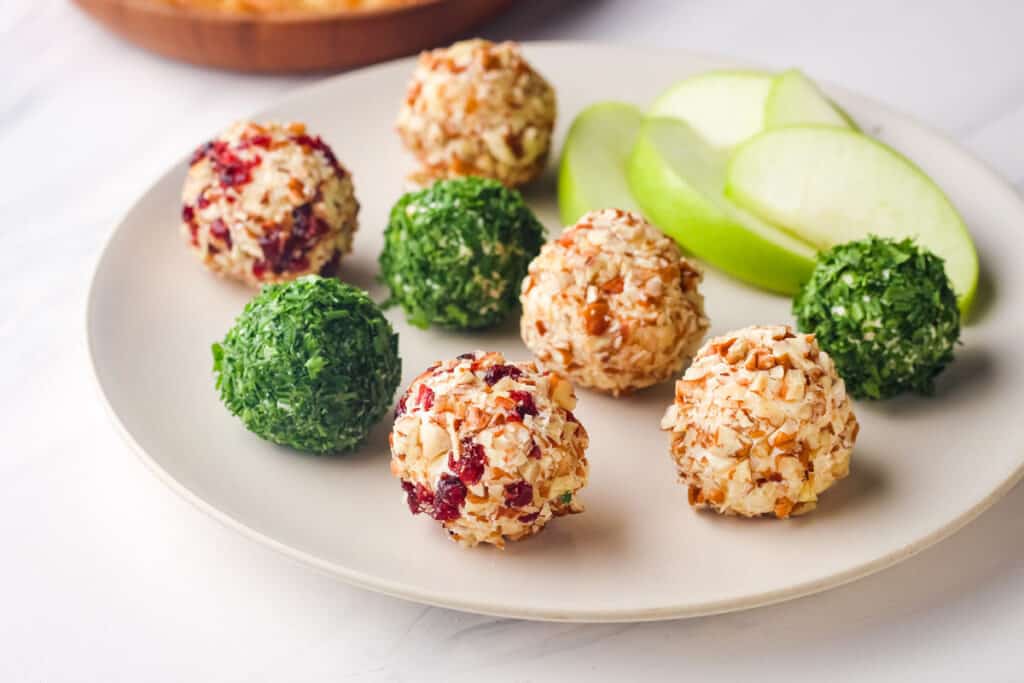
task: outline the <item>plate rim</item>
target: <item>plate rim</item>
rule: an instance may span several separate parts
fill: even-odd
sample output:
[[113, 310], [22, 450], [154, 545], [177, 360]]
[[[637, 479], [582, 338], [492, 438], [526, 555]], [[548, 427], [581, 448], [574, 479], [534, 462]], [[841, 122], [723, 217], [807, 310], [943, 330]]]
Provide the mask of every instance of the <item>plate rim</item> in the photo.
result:
[[[226, 527], [273, 550], [296, 563], [353, 586], [421, 604], [497, 617], [568, 623], [634, 623], [698, 617], [769, 606], [837, 588], [892, 567], [946, 539], [970, 524], [1024, 479], [1024, 457], [1015, 471], [981, 500], [938, 529], [890, 553], [829, 576], [762, 593], [695, 604], [676, 604], [649, 608], [589, 609], [526, 608], [510, 604], [482, 603], [441, 594], [351, 569], [294, 547], [257, 530], [215, 506], [177, 480], [138, 443], [113, 406], [97, 367], [93, 328], [99, 275], [113, 244], [140, 201], [178, 170], [184, 155], [150, 183], [121, 214], [104, 239], [103, 244], [92, 265], [83, 310], [84, 342], [92, 385], [118, 435], [155, 476], [172, 491]], [[867, 102], [890, 117], [904, 121], [953, 147], [997, 188], [1018, 204], [1024, 214], [1024, 197], [990, 165], [963, 147], [943, 131], [851, 89], [820, 80], [826, 92], [852, 95]], [[759, 68], [751, 63], [715, 54], [668, 48], [639, 48], [598, 41], [520, 41], [526, 51], [542, 48], [611, 49], [633, 53], [719, 63], [724, 68]], [[270, 110], [300, 98], [332, 82], [414, 61], [416, 57], [403, 57], [313, 81], [296, 88], [250, 116], [257, 119]]]

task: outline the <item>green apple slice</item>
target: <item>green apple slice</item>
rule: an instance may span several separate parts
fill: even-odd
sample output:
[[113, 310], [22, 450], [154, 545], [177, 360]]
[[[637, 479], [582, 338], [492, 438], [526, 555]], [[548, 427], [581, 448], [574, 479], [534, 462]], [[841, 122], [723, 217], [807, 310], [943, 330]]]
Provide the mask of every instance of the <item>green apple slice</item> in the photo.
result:
[[630, 192], [625, 176], [625, 166], [643, 120], [642, 112], [633, 105], [619, 102], [603, 102], [588, 106], [573, 121], [563, 148], [558, 183], [558, 200], [561, 218], [565, 225], [572, 225], [587, 211], [606, 208], [636, 209], [637, 205]]
[[694, 255], [741, 280], [765, 289], [786, 294], [794, 294], [809, 277], [814, 265], [816, 251], [813, 247], [736, 206], [723, 195], [727, 157], [724, 152], [712, 147], [691, 127], [679, 119], [653, 118], [644, 123], [629, 161], [627, 174], [631, 190], [647, 217]]
[[728, 149], [763, 130], [764, 124], [765, 101], [773, 85], [772, 74], [752, 71], [714, 71], [686, 79], [675, 84], [657, 98], [649, 112], [651, 116], [676, 118], [684, 121], [713, 146]]
[[764, 120], [765, 128], [774, 128], [792, 125], [809, 124], [829, 125], [844, 128], [857, 128], [850, 117], [826, 97], [811, 80], [798, 70], [793, 69], [782, 73], [776, 76], [764, 104]]
[[978, 276], [978, 262], [975, 247], [960, 215], [939, 187], [914, 164], [890, 148], [857, 132], [832, 127], [798, 126], [766, 131], [736, 149], [729, 164], [726, 193], [739, 204], [774, 225], [784, 226], [797, 237], [821, 249], [872, 235], [897, 238], [912, 237], [946, 261], [946, 270], [964, 312], [968, 310], [975, 293]]

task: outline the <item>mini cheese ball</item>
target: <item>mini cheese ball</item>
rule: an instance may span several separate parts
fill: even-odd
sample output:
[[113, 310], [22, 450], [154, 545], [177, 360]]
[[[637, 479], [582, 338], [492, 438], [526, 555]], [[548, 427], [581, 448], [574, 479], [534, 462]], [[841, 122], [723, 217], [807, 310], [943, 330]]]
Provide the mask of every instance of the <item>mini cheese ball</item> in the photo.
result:
[[571, 383], [556, 373], [539, 370], [533, 362], [509, 363], [500, 353], [479, 351], [431, 366], [412, 383], [399, 401], [390, 440], [392, 474], [399, 478], [412, 514], [424, 513], [442, 524], [453, 540], [467, 547], [486, 542], [503, 548], [506, 540], [517, 540], [539, 532], [554, 517], [583, 511], [577, 493], [587, 483], [588, 465], [585, 453], [588, 443], [588, 433], [572, 414], [577, 401]]
[[710, 508], [724, 514], [750, 517], [769, 514], [784, 518], [813, 510], [820, 494], [847, 475], [858, 426], [846, 390], [828, 355], [819, 349], [813, 335], [795, 334], [788, 326], [749, 327], [707, 341], [676, 386], [675, 399], [660, 424], [670, 435], [670, 450], [692, 506]]
[[435, 182], [431, 187], [404, 195], [393, 208], [384, 235], [384, 248], [380, 256], [381, 278], [391, 290], [391, 301], [402, 306], [410, 323], [421, 328], [434, 325], [455, 329], [481, 329], [499, 324], [516, 306], [521, 282], [529, 263], [539, 252], [544, 240], [544, 229], [518, 192], [490, 179], [468, 177]]
[[522, 58], [519, 46], [511, 42], [496, 43], [476, 39], [456, 43], [450, 47], [421, 53], [396, 124], [397, 130], [404, 144], [419, 160], [422, 169], [412, 177], [418, 182], [470, 175], [492, 178], [508, 186], [524, 184], [540, 175], [546, 165], [556, 114], [555, 90]]
[[351, 251], [359, 206], [355, 198], [352, 179], [320, 137], [309, 135], [301, 122], [288, 124], [240, 122], [194, 151], [184, 187], [181, 230], [190, 247], [210, 271], [256, 286], [287, 281], [333, 268], [341, 256]]
[[636, 213], [615, 209], [606, 209], [585, 214], [576, 225], [566, 229], [559, 238], [546, 244], [529, 268], [520, 297], [522, 305], [521, 334], [526, 345], [545, 366], [561, 372], [580, 385], [619, 395], [676, 377], [702, 341], [708, 327], [699, 286], [703, 275], [696, 265], [682, 256], [676, 244]]
[[962, 326], [956, 297], [946, 273], [942, 259], [908, 239], [896, 240], [871, 236], [865, 239], [839, 245], [821, 254], [810, 279], [794, 300], [793, 310], [799, 329], [814, 334], [819, 343], [832, 357], [851, 394], [856, 398], [885, 399], [909, 390], [926, 395], [933, 392], [935, 379], [953, 359]]

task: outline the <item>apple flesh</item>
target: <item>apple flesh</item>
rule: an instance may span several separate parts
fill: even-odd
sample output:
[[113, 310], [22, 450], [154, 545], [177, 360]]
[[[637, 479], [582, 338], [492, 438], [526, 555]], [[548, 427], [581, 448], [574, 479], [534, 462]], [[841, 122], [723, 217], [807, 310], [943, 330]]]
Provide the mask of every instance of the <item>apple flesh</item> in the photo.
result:
[[649, 113], [653, 117], [677, 118], [683, 121], [714, 147], [729, 149], [764, 129], [765, 102], [774, 81], [771, 74], [753, 71], [714, 71], [689, 78], [675, 84], [656, 99]]
[[796, 293], [813, 271], [816, 250], [808, 244], [758, 218], [732, 203], [724, 194], [727, 154], [709, 144], [698, 132], [681, 120], [672, 118], [651, 118], [642, 126], [627, 167], [627, 176], [632, 193], [649, 219], [686, 249], [704, 261], [741, 280], [764, 289], [789, 295]]
[[777, 75], [754, 71], [714, 71], [686, 79], [675, 84], [658, 97], [650, 111], [650, 116], [677, 118], [687, 123], [714, 147], [730, 149], [768, 128], [800, 124], [817, 124], [856, 128], [849, 116], [823, 95], [814, 83], [798, 70], [790, 70]]
[[635, 106], [619, 102], [603, 102], [589, 106], [574, 119], [563, 148], [558, 181], [558, 200], [561, 219], [565, 225], [572, 225], [587, 211], [608, 208], [634, 210], [638, 207], [630, 192], [625, 176], [625, 167], [643, 120], [643, 113]]
[[964, 312], [968, 311], [977, 287], [978, 265], [975, 247], [960, 215], [941, 189], [913, 163], [883, 144], [854, 131], [832, 127], [798, 126], [765, 131], [736, 149], [728, 166], [726, 192], [736, 203], [774, 225], [783, 226], [796, 237], [820, 249], [873, 235], [896, 238], [910, 237], [945, 260], [946, 270]]
[[857, 128], [850, 117], [823, 94], [811, 80], [798, 70], [789, 70], [776, 76], [764, 104], [764, 120], [765, 128], [775, 128], [792, 125], [811, 124], [829, 125], [842, 128]]

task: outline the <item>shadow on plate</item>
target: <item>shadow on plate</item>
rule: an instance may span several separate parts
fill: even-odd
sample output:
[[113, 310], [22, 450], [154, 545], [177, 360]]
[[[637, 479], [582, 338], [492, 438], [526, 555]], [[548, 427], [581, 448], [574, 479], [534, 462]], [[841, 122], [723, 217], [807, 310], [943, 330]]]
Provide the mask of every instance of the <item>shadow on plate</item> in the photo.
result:
[[387, 298], [388, 293], [386, 287], [377, 280], [379, 272], [376, 261], [366, 261], [358, 259], [346, 259], [341, 260], [340, 265], [331, 273], [325, 272], [325, 276], [329, 274], [337, 277], [344, 282], [368, 291], [374, 300], [380, 302]]
[[626, 522], [620, 510], [608, 505], [587, 505], [587, 490], [583, 489], [580, 496], [586, 508], [583, 514], [565, 516], [551, 520], [541, 533], [534, 537], [518, 542], [509, 542], [504, 551], [494, 550], [512, 558], [521, 557], [534, 563], [539, 555], [546, 557], [552, 554], [569, 554], [584, 553], [589, 557], [622, 557], [629, 551], [631, 539], [626, 532]]
[[954, 360], [937, 379], [934, 394], [929, 396], [922, 396], [908, 393], [883, 401], [859, 401], [855, 409], [859, 412], [878, 414], [893, 418], [920, 414], [938, 410], [948, 410], [950, 400], [962, 403], [980, 399], [990, 385], [997, 372], [996, 359], [990, 350], [980, 347], [972, 347], [959, 349]]
[[793, 518], [793, 523], [799, 527], [808, 524], [813, 524], [837, 515], [847, 516], [857, 514], [857, 510], [868, 505], [885, 495], [887, 484], [883, 468], [878, 465], [877, 459], [865, 457], [862, 451], [855, 449], [851, 461], [850, 474], [821, 495], [816, 509], [807, 515]]

